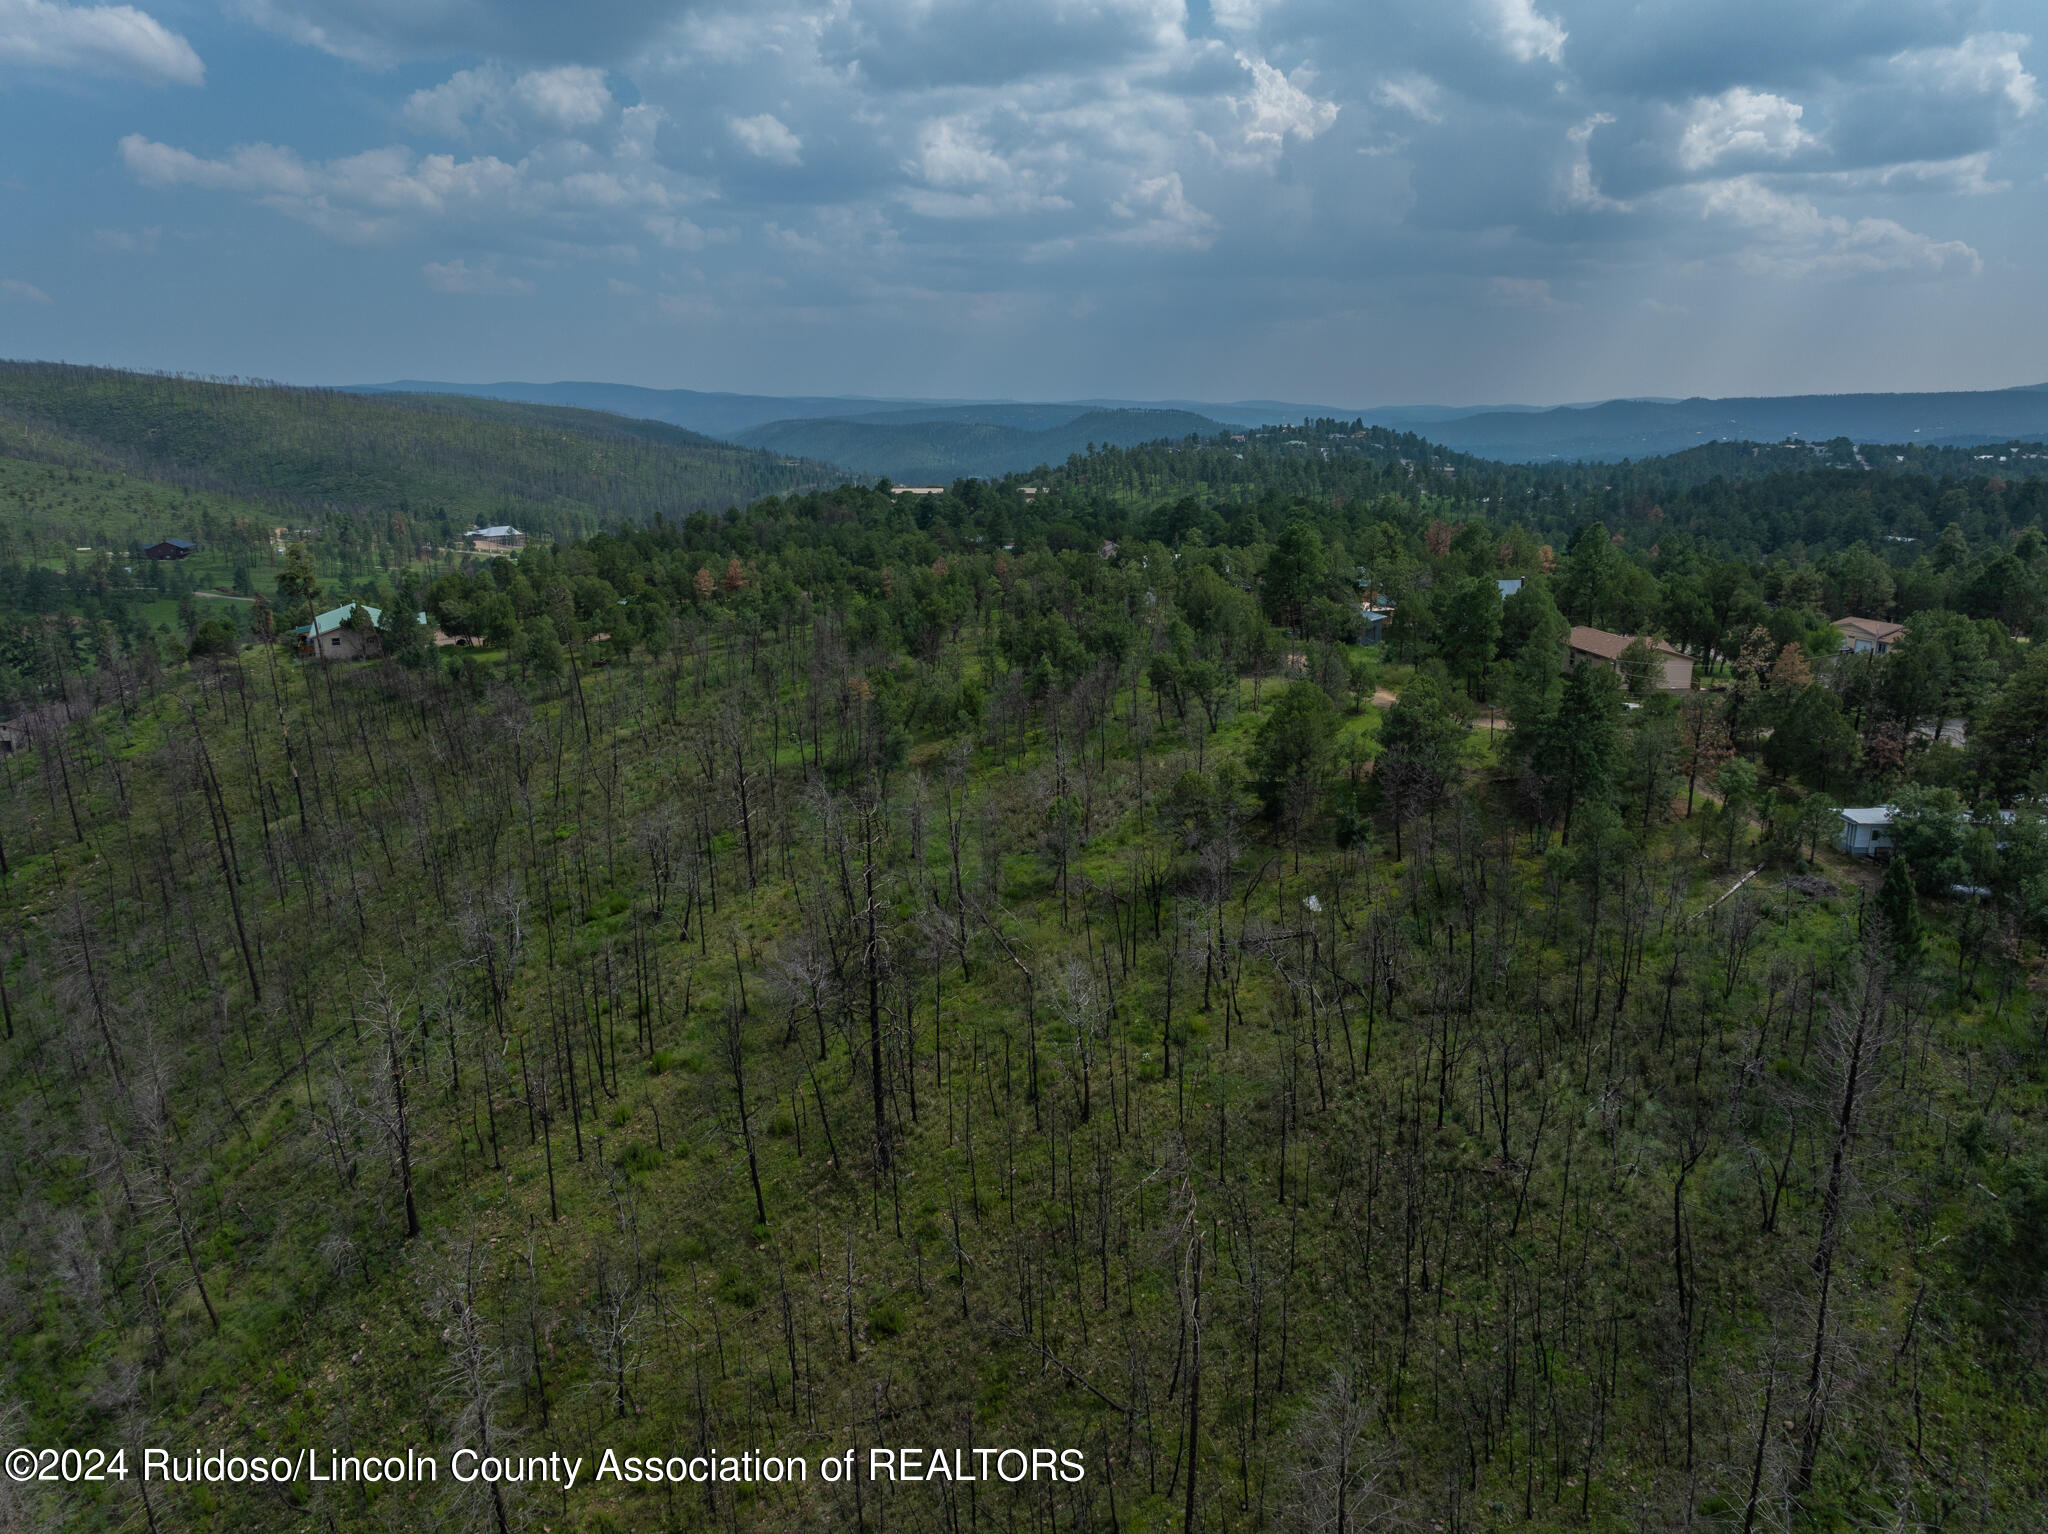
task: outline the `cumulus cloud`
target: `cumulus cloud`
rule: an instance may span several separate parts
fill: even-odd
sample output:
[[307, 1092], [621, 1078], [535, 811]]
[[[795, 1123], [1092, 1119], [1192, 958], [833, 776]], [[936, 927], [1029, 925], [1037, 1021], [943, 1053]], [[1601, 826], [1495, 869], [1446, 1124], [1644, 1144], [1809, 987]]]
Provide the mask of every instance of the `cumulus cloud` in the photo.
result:
[[535, 292], [534, 285], [528, 280], [500, 273], [491, 262], [472, 268], [462, 258], [442, 263], [426, 263], [420, 269], [428, 287], [436, 292], [461, 295], [500, 296], [522, 296]]
[[72, 6], [45, 0], [0, 0], [0, 63], [36, 70], [77, 70], [150, 82], [196, 86], [204, 83], [205, 66], [189, 42], [145, 12], [128, 5]]
[[46, 305], [52, 302], [48, 294], [38, 287], [24, 280], [10, 277], [0, 279], [0, 300]]
[[1261, 58], [1238, 52], [1236, 61], [1253, 76], [1253, 89], [1246, 95], [1228, 98], [1240, 121], [1244, 141], [1256, 154], [1277, 155], [1290, 135], [1304, 141], [1312, 140], [1334, 124], [1341, 108], [1333, 101], [1316, 99], [1305, 87], [1314, 78], [1308, 70], [1297, 70], [1292, 78]]
[[413, 129], [443, 137], [463, 138], [479, 127], [512, 134], [525, 125], [545, 131], [569, 132], [594, 127], [606, 121], [614, 104], [603, 70], [584, 66], [562, 66], [514, 75], [494, 65], [458, 72], [442, 85], [414, 92], [403, 107], [402, 118]]
[[185, 150], [132, 134], [121, 139], [120, 148], [129, 172], [146, 185], [166, 187], [184, 184], [219, 190], [233, 190], [256, 193], [302, 195], [311, 190], [311, 178], [305, 165], [292, 150], [265, 143], [237, 146], [226, 160], [206, 160]]
[[1678, 160], [1687, 171], [1706, 170], [1729, 158], [1787, 160], [1818, 142], [1801, 124], [1804, 107], [1775, 94], [1737, 86], [1715, 97], [1695, 100], [1678, 145]]
[[1071, 208], [1071, 201], [1049, 188], [1059, 180], [1030, 165], [1020, 164], [992, 149], [980, 127], [968, 117], [949, 117], [929, 121], [919, 129], [915, 154], [902, 161], [902, 172], [923, 184], [905, 188], [899, 195], [903, 204], [922, 216], [936, 218], [979, 218]]
[[230, 0], [278, 30], [329, 52], [372, 61], [446, 60], [430, 73], [365, 78], [390, 101], [354, 153], [320, 159], [284, 129], [275, 145], [129, 137], [120, 153], [135, 181], [165, 192], [245, 200], [344, 240], [410, 243], [452, 292], [532, 274], [562, 246], [617, 267], [648, 313], [695, 319], [757, 312], [967, 316], [976, 304], [1043, 302], [1045, 324], [1090, 305], [1112, 316], [1256, 291], [1247, 318], [1263, 325], [1288, 304], [1320, 305], [1363, 270], [1388, 283], [1444, 281], [1483, 304], [1540, 307], [1568, 294], [1596, 315], [1602, 293], [1661, 291], [1644, 273], [1694, 263], [1786, 282], [1860, 276], [1941, 283], [1968, 279], [1980, 258], [1940, 210], [1949, 198], [1976, 197], [1969, 237], [2002, 264], [1985, 198], [2039, 185], [2038, 93], [2024, 37], [1986, 30], [1964, 0], [1741, 0], [1739, 34], [1770, 46], [1726, 47], [1727, 15], [1689, 0], [1389, 0], [1366, 30], [1330, 0], [1064, 0], [596, 0], [586, 9], [444, 0]]
[[1211, 0], [1210, 10], [1212, 19], [1220, 29], [1234, 33], [1249, 33], [1257, 30], [1266, 7], [1265, 0]]
[[1627, 203], [1606, 196], [1599, 188], [1592, 168], [1590, 144], [1598, 129], [1615, 123], [1612, 113], [1594, 113], [1569, 129], [1565, 136], [1573, 151], [1568, 167], [1565, 199], [1568, 207], [1597, 211], [1626, 211]]
[[1173, 172], [1138, 181], [1111, 205], [1111, 212], [1130, 224], [1108, 236], [1113, 242], [1204, 249], [1212, 242], [1216, 221], [1210, 214], [1188, 202], [1179, 173]]
[[494, 67], [460, 71], [440, 85], [415, 91], [407, 100], [401, 112], [403, 123], [416, 131], [447, 137], [466, 137], [472, 123], [502, 106], [509, 80], [505, 71]]
[[613, 104], [602, 69], [572, 65], [523, 73], [514, 84], [513, 96], [533, 117], [562, 130], [594, 126], [604, 120]]
[[1570, 35], [1556, 18], [1538, 13], [1532, 0], [1490, 0], [1488, 10], [1495, 37], [1505, 50], [1519, 62], [1528, 63], [1541, 58], [1553, 64], [1561, 63], [1564, 45]]
[[729, 118], [728, 125], [731, 134], [743, 149], [758, 159], [786, 166], [801, 165], [802, 140], [773, 114], [762, 113], [750, 116]]
[[1903, 51], [1892, 60], [1903, 74], [1917, 77], [1945, 96], [2000, 97], [2016, 116], [2029, 116], [2041, 103], [2037, 80], [2025, 68], [2020, 55], [2031, 39], [2020, 33], [1978, 33], [1951, 47]]
[[592, 164], [586, 151], [564, 151], [567, 160], [534, 154], [513, 163], [490, 154], [461, 159], [445, 154], [416, 155], [399, 145], [323, 162], [307, 162], [287, 148], [262, 143], [236, 146], [224, 158], [208, 158], [131, 133], [119, 145], [128, 170], [142, 184], [162, 188], [185, 186], [242, 194], [331, 235], [354, 242], [374, 242], [455, 220], [572, 222], [592, 214], [670, 209], [699, 195], [690, 186], [660, 169], [624, 160]]
[[2009, 180], [1992, 178], [1989, 173], [1992, 157], [1988, 150], [1944, 160], [1912, 161], [1881, 166], [1872, 170], [1842, 177], [1843, 184], [1852, 190], [1872, 185], [1886, 189], [1919, 190], [1966, 196], [1984, 196], [2009, 191], [2012, 184]]
[[1958, 160], [2016, 142], [2018, 126], [2038, 112], [2041, 98], [2036, 80], [2022, 63], [2026, 38], [1999, 32], [1964, 36], [1949, 46], [1906, 49], [1870, 65], [1865, 79], [1840, 84], [1830, 109], [1832, 150], [1842, 169], [1868, 169], [1887, 165]]
[[1736, 255], [1737, 265], [1755, 274], [1784, 278], [1827, 277], [1880, 274], [1931, 275], [1958, 270], [1974, 276], [1983, 269], [1980, 254], [1964, 241], [1934, 239], [1889, 219], [1824, 213], [1813, 201], [1773, 189], [1756, 176], [1742, 176], [1709, 185], [1704, 192], [1702, 211], [1706, 217], [1725, 219], [1753, 237]]

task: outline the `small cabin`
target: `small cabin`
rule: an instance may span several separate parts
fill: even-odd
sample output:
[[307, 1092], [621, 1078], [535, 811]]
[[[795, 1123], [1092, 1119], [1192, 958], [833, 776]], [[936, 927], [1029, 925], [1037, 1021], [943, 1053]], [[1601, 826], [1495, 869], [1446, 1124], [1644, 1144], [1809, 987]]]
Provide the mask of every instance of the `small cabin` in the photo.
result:
[[142, 551], [145, 557], [156, 561], [183, 560], [196, 551], [197, 545], [189, 541], [180, 539], [166, 539], [146, 547]]
[[1890, 829], [1893, 813], [1891, 805], [1844, 809], [1837, 811], [1843, 826], [1837, 838], [1838, 847], [1851, 856], [1866, 858], [1889, 853], [1892, 848]]
[[[349, 602], [317, 615], [310, 624], [297, 626], [293, 631], [298, 640], [297, 653], [303, 657], [331, 660], [357, 660], [381, 652], [376, 627], [382, 616], [379, 609], [354, 602]], [[366, 634], [351, 626], [351, 618], [360, 605], [372, 628]]]

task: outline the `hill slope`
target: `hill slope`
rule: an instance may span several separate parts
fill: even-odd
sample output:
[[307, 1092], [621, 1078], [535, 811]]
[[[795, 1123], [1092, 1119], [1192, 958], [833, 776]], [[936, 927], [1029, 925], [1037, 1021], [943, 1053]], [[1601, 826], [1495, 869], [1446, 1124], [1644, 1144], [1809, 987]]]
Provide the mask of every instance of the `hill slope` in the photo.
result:
[[1095, 444], [1126, 446], [1168, 438], [1216, 434], [1224, 429], [1220, 422], [1188, 412], [1145, 410], [1091, 410], [1044, 428], [949, 419], [905, 421], [892, 412], [869, 418], [785, 420], [740, 433], [737, 440], [746, 444], [835, 462], [859, 471], [903, 480], [948, 481], [962, 477], [994, 477], [1061, 462]]
[[[1790, 437], [1973, 446], [2048, 435], [2048, 384], [2002, 390], [1674, 399], [1634, 398], [1547, 407], [1523, 405], [1385, 405], [1362, 409], [1255, 399], [1216, 405], [1197, 401], [1089, 399], [1058, 402], [890, 400], [821, 396], [770, 396], [655, 389], [592, 382], [459, 384], [405, 381], [361, 387], [363, 393], [416, 392], [577, 406], [676, 424], [715, 436], [748, 437], [795, 422], [830, 419], [868, 424], [971, 423], [1039, 430], [1066, 424], [1091, 411], [1180, 412], [1251, 426], [1287, 425], [1329, 417], [1426, 435], [1442, 446], [1508, 462], [1567, 460], [1610, 461], [1676, 452], [1711, 441], [1777, 442]], [[921, 450], [908, 437], [892, 448], [874, 447], [878, 464]], [[921, 432], [935, 465], [952, 450], [944, 439]], [[847, 452], [869, 451], [866, 433], [845, 438]], [[784, 429], [775, 441], [804, 440]]]
[[1632, 458], [1676, 452], [1714, 439], [1776, 442], [1792, 436], [1818, 442], [1844, 436], [1861, 441], [1969, 445], [2048, 435], [2048, 385], [1994, 391], [1826, 395], [1662, 401], [1624, 400], [1536, 412], [1491, 411], [1433, 423], [1427, 428], [1433, 440], [1468, 453], [1510, 461]]
[[169, 484], [246, 496], [313, 515], [332, 510], [409, 511], [448, 520], [510, 520], [537, 531], [570, 534], [615, 522], [715, 508], [838, 479], [826, 465], [793, 463], [667, 426], [578, 410], [485, 400], [414, 396], [371, 398], [330, 391], [236, 384], [46, 364], [0, 363], [0, 456], [115, 470]]
[[667, 423], [710, 436], [728, 437], [745, 430], [785, 418], [861, 415], [885, 406], [916, 407], [940, 402], [833, 396], [766, 396], [732, 392], [650, 388], [614, 383], [575, 381], [532, 383], [514, 381], [474, 384], [400, 379], [391, 383], [351, 386], [349, 392], [373, 396], [401, 394], [486, 398], [522, 403], [563, 406]]
[[[2004, 850], [1931, 796], [1917, 832], [1986, 896], [1924, 902], [1828, 850], [1829, 801], [1760, 791], [1810, 716], [1843, 717], [1798, 650], [1811, 628], [1777, 572], [1685, 562], [1627, 583], [1606, 537], [1565, 549], [1554, 580], [1451, 479], [1406, 452], [1375, 463], [1373, 493], [1298, 507], [1286, 496], [1179, 529], [1179, 492], [1153, 507], [1177, 554], [1048, 546], [1063, 521], [1121, 512], [1066, 486], [914, 501], [855, 487], [524, 554], [442, 580], [421, 599], [450, 630], [531, 626], [504, 652], [303, 667], [259, 650], [55, 678], [29, 747], [0, 761], [0, 1417], [17, 1443], [263, 1457], [434, 1455], [434, 1482], [0, 1481], [0, 1529], [385, 1534], [387, 1530], [1100, 1531], [1369, 1529], [1677, 1529], [1909, 1527], [2038, 1528], [2048, 1200], [2048, 1045], [2033, 998], [2048, 823], [2019, 806]], [[1555, 649], [1561, 614], [1619, 628], [1628, 608], [1694, 613], [1724, 658], [1791, 624], [1768, 689], [1687, 695], [1725, 759], [1713, 804], [1691, 805], [1672, 702], [1628, 709], [1604, 670], [1517, 692], [1509, 732], [1483, 728], [1430, 661], [1484, 676], [1496, 626], [1408, 628], [1446, 592], [1493, 600], [1495, 574], [1518, 573]], [[1281, 576], [1308, 619], [1345, 618], [1365, 558], [1402, 583], [1392, 643], [1419, 668], [1269, 631]], [[1005, 1444], [1054, 1448], [1082, 1479], [826, 1477], [826, 1455], [938, 1449], [968, 1468]], [[2048, 550], [1973, 520], [2040, 515], [1980, 486], [1964, 553], [1912, 600], [1976, 603], [1972, 570], [2048, 569]], [[2001, 736], [2037, 756], [2044, 645], [1976, 650]], [[1909, 647], [1858, 677], [1872, 741], [1947, 703]], [[795, 1457], [806, 1476], [632, 1482], [596, 1469], [606, 1450], [684, 1467], [711, 1455]], [[457, 1482], [453, 1449], [484, 1446], [583, 1474]], [[1841, 721], [1832, 782], [1866, 804], [1855, 727]], [[1806, 573], [1815, 602], [1874, 580], [1854, 561]], [[1962, 783], [1953, 751], [1914, 750], [1908, 771]], [[1271, 466], [1338, 464], [1303, 444]]]

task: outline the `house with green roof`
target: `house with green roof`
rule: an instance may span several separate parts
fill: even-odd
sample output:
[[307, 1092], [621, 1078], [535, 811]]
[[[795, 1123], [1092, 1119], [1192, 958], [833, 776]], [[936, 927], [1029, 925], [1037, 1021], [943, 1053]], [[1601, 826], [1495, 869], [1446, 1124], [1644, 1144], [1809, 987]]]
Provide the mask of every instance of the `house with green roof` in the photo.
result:
[[[310, 624], [295, 627], [296, 652], [299, 656], [327, 660], [358, 660], [381, 654], [381, 609], [358, 602], [349, 602], [317, 615]], [[430, 626], [431, 620], [425, 612], [415, 614], [415, 622]], [[368, 620], [364, 626], [353, 622], [357, 610]]]

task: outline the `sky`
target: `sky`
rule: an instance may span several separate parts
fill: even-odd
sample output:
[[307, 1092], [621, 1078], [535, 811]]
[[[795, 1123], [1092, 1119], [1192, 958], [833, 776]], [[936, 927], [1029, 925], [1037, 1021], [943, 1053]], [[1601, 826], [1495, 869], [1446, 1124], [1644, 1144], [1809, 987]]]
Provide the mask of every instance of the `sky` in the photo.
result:
[[574, 0], [0, 0], [0, 354], [313, 383], [588, 379], [694, 389], [912, 397], [1282, 399], [1348, 406], [1997, 387], [2048, 381], [2048, 151], [2039, 0]]

